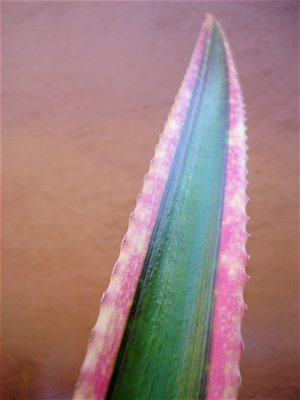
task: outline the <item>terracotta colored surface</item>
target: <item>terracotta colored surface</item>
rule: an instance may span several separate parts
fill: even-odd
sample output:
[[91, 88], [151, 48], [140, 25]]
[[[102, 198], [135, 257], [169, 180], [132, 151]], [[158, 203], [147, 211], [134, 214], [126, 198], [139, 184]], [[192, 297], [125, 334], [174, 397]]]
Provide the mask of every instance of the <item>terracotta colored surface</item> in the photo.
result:
[[235, 56], [247, 105], [250, 162], [249, 213], [251, 217], [248, 228], [252, 235], [247, 248], [252, 257], [247, 270], [251, 277], [244, 296], [249, 307], [243, 326], [245, 349], [241, 364], [243, 381], [239, 399], [295, 399], [297, 391], [299, 343], [297, 327], [298, 278], [297, 163], [298, 148], [297, 121], [298, 43], [297, 38], [298, 2], [271, 2], [145, 3], [6, 2], [2, 4], [3, 151], [2, 296], [2, 399], [38, 398], [59, 400], [70, 397], [85, 352], [89, 333], [96, 320], [101, 294], [106, 288], [131, 211], [168, 112], [182, 80], [205, 14], [212, 13], [222, 22]]

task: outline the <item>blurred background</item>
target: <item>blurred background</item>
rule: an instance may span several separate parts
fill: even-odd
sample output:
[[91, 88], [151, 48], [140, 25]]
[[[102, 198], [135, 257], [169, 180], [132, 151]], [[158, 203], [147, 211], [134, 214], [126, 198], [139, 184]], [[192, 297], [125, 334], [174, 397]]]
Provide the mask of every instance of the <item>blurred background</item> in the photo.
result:
[[297, 393], [299, 352], [298, 289], [298, 93], [299, 75], [298, 1], [184, 2], [8, 2], [2, 2], [2, 212], [2, 399], [70, 399], [86, 349], [89, 333], [98, 315], [100, 298], [107, 285], [132, 210], [164, 123], [186, 69], [206, 13], [211, 13], [220, 21], [228, 36], [235, 58], [245, 98], [248, 120], [250, 185], [248, 191], [251, 200], [247, 209], [251, 219], [247, 227], [252, 236], [247, 245], [251, 258], [247, 270], [251, 277], [245, 291], [245, 298], [249, 308], [243, 322], [244, 351], [241, 362], [242, 382], [239, 399], [296, 399]]

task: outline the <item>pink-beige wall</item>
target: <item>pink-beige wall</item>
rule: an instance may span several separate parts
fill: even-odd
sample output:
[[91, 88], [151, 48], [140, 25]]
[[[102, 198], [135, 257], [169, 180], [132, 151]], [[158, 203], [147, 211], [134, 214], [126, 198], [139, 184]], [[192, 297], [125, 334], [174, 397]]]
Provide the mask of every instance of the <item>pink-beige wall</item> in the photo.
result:
[[34, 398], [59, 400], [69, 398], [86, 350], [87, 339], [98, 314], [100, 297], [106, 286], [133, 208], [165, 119], [178, 89], [206, 13], [211, 13], [221, 21], [232, 46], [245, 97], [248, 118], [250, 183], [248, 212], [251, 217], [248, 228], [252, 235], [247, 248], [252, 257], [247, 269], [251, 277], [244, 294], [249, 308], [243, 323], [245, 349], [241, 364], [243, 382], [239, 399], [295, 399], [298, 379], [299, 338], [298, 333], [298, 191], [298, 129], [297, 125], [299, 72], [297, 27], [299, 23], [297, 1], [203, 2], [7, 2], [2, 3], [2, 252], [2, 399]]

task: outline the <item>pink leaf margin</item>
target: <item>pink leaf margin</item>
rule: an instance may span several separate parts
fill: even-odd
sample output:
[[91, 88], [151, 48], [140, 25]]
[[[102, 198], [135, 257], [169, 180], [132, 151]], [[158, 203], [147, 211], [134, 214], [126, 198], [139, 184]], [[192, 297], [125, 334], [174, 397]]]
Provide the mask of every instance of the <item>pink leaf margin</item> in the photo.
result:
[[109, 285], [102, 297], [99, 315], [90, 337], [87, 351], [73, 395], [73, 399], [80, 400], [104, 399], [106, 394], [133, 300], [159, 208], [180, 135], [184, 120], [192, 94], [193, 88], [198, 75], [198, 69], [209, 43], [214, 19], [208, 15], [203, 26], [185, 76], [168, 117], [150, 165], [148, 173], [145, 177], [142, 189], [138, 196], [135, 208], [130, 216], [128, 229], [122, 241], [119, 256], [114, 267]]
[[230, 108], [228, 150], [223, 211], [216, 283], [216, 292], [213, 325], [212, 347], [206, 396], [206, 400], [236, 399], [241, 381], [239, 366], [241, 350], [243, 349], [243, 342], [241, 336], [241, 323], [246, 307], [243, 298], [243, 290], [248, 277], [245, 271], [245, 267], [249, 257], [246, 251], [246, 243], [248, 236], [246, 225], [249, 218], [246, 212], [246, 206], [249, 199], [246, 193], [246, 189], [248, 184], [246, 163], [247, 159], [247, 141], [244, 104], [240, 86], [230, 47], [224, 33], [220, 27], [224, 39], [229, 77], [229, 86]]

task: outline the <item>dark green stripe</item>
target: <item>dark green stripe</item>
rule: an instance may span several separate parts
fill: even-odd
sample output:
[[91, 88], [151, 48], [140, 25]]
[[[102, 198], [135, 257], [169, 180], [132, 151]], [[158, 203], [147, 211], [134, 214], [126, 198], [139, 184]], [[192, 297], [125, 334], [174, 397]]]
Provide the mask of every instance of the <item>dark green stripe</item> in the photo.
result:
[[[224, 189], [228, 126], [228, 89], [226, 59], [223, 41], [218, 28], [214, 24], [207, 62], [202, 63], [199, 74], [204, 73], [204, 83], [197, 82], [161, 204], [151, 239], [138, 288], [108, 393], [108, 399], [193, 399], [204, 396], [206, 383], [211, 333], [211, 320], [214, 298], [214, 286]], [[197, 112], [193, 114], [195, 107]]]

